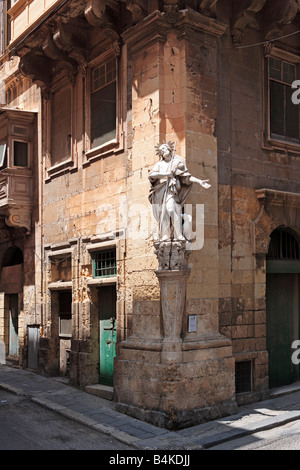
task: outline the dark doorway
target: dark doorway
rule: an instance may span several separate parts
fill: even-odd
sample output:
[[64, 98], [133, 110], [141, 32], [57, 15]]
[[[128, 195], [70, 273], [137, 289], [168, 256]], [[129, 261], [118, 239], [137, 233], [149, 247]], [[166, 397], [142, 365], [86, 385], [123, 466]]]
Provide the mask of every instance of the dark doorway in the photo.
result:
[[299, 242], [296, 234], [285, 228], [279, 228], [272, 233], [267, 260], [266, 293], [266, 318], [267, 348], [269, 355], [269, 384], [270, 388], [289, 384], [299, 379], [299, 366], [292, 363], [292, 345], [293, 341], [299, 339], [299, 282], [300, 274]]

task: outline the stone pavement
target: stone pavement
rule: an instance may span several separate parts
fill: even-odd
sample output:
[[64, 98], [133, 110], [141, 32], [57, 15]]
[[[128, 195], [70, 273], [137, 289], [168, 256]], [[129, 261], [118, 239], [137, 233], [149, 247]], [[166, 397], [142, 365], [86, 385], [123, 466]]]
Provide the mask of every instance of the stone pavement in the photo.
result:
[[115, 403], [70, 386], [57, 379], [43, 377], [32, 372], [0, 363], [0, 388], [29, 398], [34, 402], [78, 422], [112, 436], [136, 449], [153, 450], [199, 450], [206, 449], [223, 442], [285, 424], [291, 421], [300, 420], [300, 383], [272, 391], [270, 399], [249, 405], [241, 406], [235, 415], [176, 431], [172, 431], [157, 427], [115, 411]]

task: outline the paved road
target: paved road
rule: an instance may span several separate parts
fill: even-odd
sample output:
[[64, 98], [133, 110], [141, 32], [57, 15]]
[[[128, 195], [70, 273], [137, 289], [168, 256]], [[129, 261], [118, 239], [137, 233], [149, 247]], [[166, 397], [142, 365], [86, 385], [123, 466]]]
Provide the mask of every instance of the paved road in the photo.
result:
[[32, 402], [27, 398], [21, 397], [5, 391], [0, 390], [0, 450], [128, 450], [132, 448], [112, 438], [83, 425], [79, 424], [42, 407]]
[[300, 450], [300, 421], [298, 420], [273, 429], [255, 433], [246, 437], [230, 441], [211, 448], [210, 450]]

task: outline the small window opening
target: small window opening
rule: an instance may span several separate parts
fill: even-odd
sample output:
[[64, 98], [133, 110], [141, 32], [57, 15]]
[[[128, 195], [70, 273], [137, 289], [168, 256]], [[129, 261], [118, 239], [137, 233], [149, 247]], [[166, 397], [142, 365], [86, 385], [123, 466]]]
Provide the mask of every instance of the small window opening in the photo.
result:
[[249, 392], [252, 390], [252, 361], [250, 360], [248, 361], [244, 361], [236, 362], [235, 367], [235, 378], [236, 392], [237, 394]]
[[28, 167], [28, 142], [14, 141], [14, 166], [23, 167]]
[[93, 264], [93, 273], [94, 277], [101, 277], [114, 276], [117, 274], [116, 251], [115, 249], [108, 249], [110, 250], [105, 250], [98, 252], [94, 253]]

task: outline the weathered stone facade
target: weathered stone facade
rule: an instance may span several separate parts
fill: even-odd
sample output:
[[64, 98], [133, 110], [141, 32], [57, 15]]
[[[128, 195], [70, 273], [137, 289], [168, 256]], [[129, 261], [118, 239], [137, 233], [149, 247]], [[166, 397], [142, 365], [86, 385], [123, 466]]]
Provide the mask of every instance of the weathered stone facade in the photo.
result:
[[[233, 412], [238, 403], [264, 397], [269, 388], [269, 352], [267, 344], [267, 257], [272, 232], [280, 226], [300, 235], [299, 158], [300, 140], [271, 132], [269, 57], [298, 69], [300, 53], [296, 33], [299, 28], [298, 2], [202, 0], [198, 2], [91, 0], [28, 2], [19, 0], [7, 11], [11, 28], [1, 60], [2, 97], [0, 150], [8, 160], [2, 162], [0, 178], [0, 340], [5, 343], [7, 356], [15, 356], [20, 364], [48, 375], [67, 375], [71, 384], [82, 388], [102, 382], [101, 344], [114, 342], [113, 336], [101, 340], [106, 331], [117, 332], [116, 353], [113, 369], [114, 395], [120, 410], [166, 427], [182, 427]], [[192, 212], [196, 239], [192, 244], [186, 268], [173, 275], [159, 271], [151, 232], [155, 231], [151, 215], [148, 174], [157, 161], [155, 146], [164, 141], [176, 141], [176, 152], [184, 158], [192, 174], [210, 180], [211, 188], [208, 192], [194, 186], [187, 202]], [[169, 308], [177, 295], [182, 295], [182, 316], [175, 342], [163, 319], [165, 291]], [[99, 274], [102, 252], [114, 252], [117, 270], [104, 276]], [[249, 364], [248, 387], [240, 394], [236, 388], [237, 364]], [[36, 328], [38, 341], [37, 366], [31, 366], [32, 348], [28, 327]], [[18, 327], [11, 322], [14, 295], [18, 297]], [[5, 198], [18, 175], [20, 194]], [[18, 157], [15, 141], [27, 144], [26, 165], [21, 150]], [[14, 354], [11, 350], [11, 331], [17, 335], [18, 347]], [[2, 131], [11, 118], [14, 129]], [[196, 328], [188, 328], [192, 318]], [[109, 317], [117, 319], [108, 325]]]

